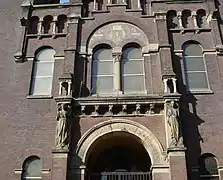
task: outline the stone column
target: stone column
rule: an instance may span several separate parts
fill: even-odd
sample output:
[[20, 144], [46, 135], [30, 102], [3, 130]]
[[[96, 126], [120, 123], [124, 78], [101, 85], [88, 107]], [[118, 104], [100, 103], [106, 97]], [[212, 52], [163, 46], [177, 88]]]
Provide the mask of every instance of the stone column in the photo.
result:
[[188, 180], [187, 176], [187, 172], [186, 163], [185, 154], [186, 148], [182, 147], [173, 147], [168, 149], [168, 156], [170, 168], [170, 179], [173, 180]]
[[114, 66], [114, 92], [116, 92], [118, 94], [122, 93], [121, 92], [121, 64], [120, 60], [121, 58], [121, 54], [119, 53], [115, 53], [114, 55], [113, 53], [114, 64], [113, 68]]
[[177, 12], [177, 16], [179, 24], [179, 28], [183, 28], [182, 17], [182, 12], [180, 11], [181, 12]]
[[167, 83], [168, 79], [164, 78], [166, 79], [163, 79], [164, 87], [164, 93], [168, 93], [168, 88]]
[[192, 16], [193, 20], [194, 28], [198, 28], [197, 21], [197, 16], [196, 11], [192, 11]]
[[177, 88], [176, 83], [177, 79], [175, 78], [170, 78], [172, 79], [173, 87], [173, 93], [177, 93]]
[[169, 167], [164, 165], [153, 165], [151, 168], [152, 176], [152, 180], [170, 180], [170, 174]]
[[55, 16], [53, 17], [52, 26], [52, 35], [54, 39], [56, 32], [57, 34], [57, 29], [56, 24], [57, 20], [57, 16]]
[[141, 5], [140, 0], [138, 0], [138, 9], [141, 9]]

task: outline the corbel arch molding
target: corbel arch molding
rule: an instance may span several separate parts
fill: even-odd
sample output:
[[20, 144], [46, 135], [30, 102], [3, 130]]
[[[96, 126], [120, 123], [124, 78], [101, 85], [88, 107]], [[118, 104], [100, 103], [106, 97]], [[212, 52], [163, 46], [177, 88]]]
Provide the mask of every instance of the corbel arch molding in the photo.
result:
[[76, 153], [80, 159], [81, 157], [82, 163], [86, 164], [88, 157], [90, 149], [92, 146], [94, 142], [103, 136], [110, 133], [119, 132], [123, 132], [128, 133], [136, 137], [144, 147], [151, 159], [152, 166], [161, 165], [165, 165], [167, 164], [166, 160], [166, 156], [163, 148], [161, 144], [152, 132], [141, 124], [129, 120], [123, 119], [112, 119], [114, 120], [109, 120], [98, 124], [93, 127], [86, 132], [79, 141], [77, 145], [76, 152]]

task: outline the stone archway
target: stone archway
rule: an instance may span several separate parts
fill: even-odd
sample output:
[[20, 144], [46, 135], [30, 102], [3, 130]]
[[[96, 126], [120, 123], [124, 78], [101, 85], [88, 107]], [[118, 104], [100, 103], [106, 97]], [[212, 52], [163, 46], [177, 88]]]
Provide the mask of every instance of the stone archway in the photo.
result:
[[165, 157], [163, 148], [160, 143], [157, 139], [152, 132], [142, 125], [132, 121], [120, 119], [115, 119], [113, 120], [109, 120], [98, 124], [86, 132], [79, 141], [77, 147], [76, 152], [77, 154], [84, 164], [87, 162], [89, 151], [93, 143], [98, 139], [107, 134], [117, 132], [126, 132], [136, 137], [144, 147], [151, 159], [151, 162], [152, 166], [163, 165], [167, 164], [166, 160], [165, 162]]

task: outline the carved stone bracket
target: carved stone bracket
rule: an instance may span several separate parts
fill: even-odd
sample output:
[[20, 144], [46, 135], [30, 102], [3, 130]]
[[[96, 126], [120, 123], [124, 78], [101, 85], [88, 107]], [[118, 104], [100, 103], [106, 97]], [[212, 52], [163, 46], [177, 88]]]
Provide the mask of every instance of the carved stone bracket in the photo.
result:
[[106, 99], [95, 98], [91, 97], [92, 98], [81, 98], [75, 99], [75, 115], [83, 117], [84, 116], [113, 116], [117, 117], [126, 116], [145, 116], [158, 115], [162, 115], [164, 110], [164, 101], [161, 99], [156, 100], [152, 99], [148, 100], [138, 99], [133, 100], [121, 99], [120, 100]]

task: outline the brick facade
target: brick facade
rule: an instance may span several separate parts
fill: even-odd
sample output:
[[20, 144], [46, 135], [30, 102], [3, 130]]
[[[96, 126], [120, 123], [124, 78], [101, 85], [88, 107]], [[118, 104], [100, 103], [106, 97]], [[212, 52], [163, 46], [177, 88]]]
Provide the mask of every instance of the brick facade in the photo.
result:
[[[131, 8], [127, 9], [127, 4], [117, 1], [121, 4], [107, 4], [107, 0], [103, 0], [102, 10], [93, 10], [93, 0], [89, 7], [89, 14], [84, 13], [84, 3], [79, 0], [71, 0], [66, 4], [31, 5], [25, 1], [18, 1], [9, 0], [0, 2], [0, 23], [1, 55], [0, 74], [1, 79], [0, 92], [0, 116], [1, 120], [0, 133], [0, 145], [1, 149], [0, 158], [0, 173], [3, 179], [17, 180], [21, 178], [23, 161], [28, 157], [34, 155], [40, 157], [43, 163], [42, 174], [42, 180], [76, 179], [85, 180], [88, 175], [88, 163], [83, 160], [86, 152], [79, 152], [77, 148], [89, 150], [85, 157], [90, 157], [89, 153], [100, 139], [105, 139], [109, 133], [124, 132], [129, 133], [129, 137], [141, 142], [152, 159], [150, 171], [154, 180], [187, 180], [195, 180], [199, 178], [198, 158], [203, 154], [208, 152], [216, 157], [218, 163], [219, 179], [223, 179], [222, 173], [223, 161], [223, 127], [223, 99], [222, 95], [223, 91], [222, 20], [222, 7], [221, 2], [207, 1], [151, 1], [145, 0], [146, 4], [141, 8], [137, 0], [132, 0]], [[91, 85], [92, 55], [94, 47], [101, 44], [109, 44], [112, 48], [113, 57], [122, 52], [122, 48], [129, 43], [139, 43], [143, 52], [146, 94], [138, 96], [113, 95], [108, 97], [100, 97], [91, 94]], [[188, 41], [197, 41], [202, 47], [206, 65], [210, 91], [189, 93], [186, 91], [182, 55], [182, 45]], [[56, 51], [53, 77], [52, 96], [33, 96], [29, 94], [34, 60], [36, 50], [44, 46], [52, 47]], [[68, 101], [72, 107], [70, 141], [68, 151], [55, 149], [55, 142], [57, 105]], [[184, 147], [169, 148], [170, 130], [166, 121], [167, 104], [172, 101], [179, 101], [180, 111], [180, 118]], [[63, 32], [54, 32], [53, 25], [51, 25], [48, 33], [41, 32], [31, 33], [29, 27], [31, 17], [38, 17], [40, 21], [49, 15], [53, 18], [52, 23], [56, 23], [61, 15], [67, 18]], [[59, 93], [60, 86], [59, 81], [67, 78], [72, 80], [72, 97], [61, 97]], [[170, 12], [175, 10], [177, 22], [184, 17], [185, 10], [189, 10], [191, 15], [187, 20], [187, 29], [178, 22], [177, 27], [169, 27]], [[126, 126], [130, 124], [132, 129], [125, 129], [121, 124], [120, 128], [115, 126], [106, 132], [102, 127], [101, 132], [95, 131], [105, 123], [113, 120], [118, 123], [126, 121]], [[172, 80], [177, 79], [177, 93], [165, 93], [164, 79]], [[116, 40], [114, 35], [106, 34], [115, 24], [124, 29], [123, 38], [119, 33]], [[200, 25], [197, 21], [197, 14], [201, 9], [205, 12], [205, 25]], [[92, 140], [92, 147], [81, 148], [81, 144], [90, 136], [99, 138]], [[110, 107], [113, 115], [105, 115], [104, 108], [107, 112]], [[127, 104], [127, 114], [120, 115], [124, 108]], [[151, 133], [154, 140], [146, 136]], [[94, 131], [100, 134], [93, 136]], [[134, 133], [139, 136], [133, 138]], [[98, 113], [95, 106], [99, 107]], [[68, 73], [71, 77], [65, 77]], [[136, 112], [138, 107], [140, 112]]]

